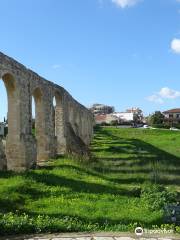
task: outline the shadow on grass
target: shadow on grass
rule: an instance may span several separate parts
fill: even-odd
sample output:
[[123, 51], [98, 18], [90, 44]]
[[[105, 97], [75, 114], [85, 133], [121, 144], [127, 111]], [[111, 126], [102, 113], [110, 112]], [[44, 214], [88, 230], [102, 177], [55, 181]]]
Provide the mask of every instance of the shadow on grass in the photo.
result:
[[[72, 178], [63, 177], [50, 173], [47, 172], [43, 173], [32, 172], [27, 175], [27, 176], [37, 182], [42, 183], [48, 186], [57, 186], [70, 188], [72, 192], [77, 193], [103, 194], [107, 194], [122, 195], [130, 197], [131, 195], [132, 197], [136, 194], [137, 189], [131, 189], [133, 190], [119, 188], [102, 184], [92, 183], [80, 180], [76, 180]], [[140, 193], [139, 191], [138, 194]]]
[[[156, 171], [158, 174], [163, 173], [174, 175], [180, 174], [180, 158], [163, 150], [158, 148], [151, 144], [136, 138], [122, 138], [117, 136], [113, 134], [108, 129], [98, 128], [97, 132], [101, 137], [100, 144], [96, 144], [97, 146], [95, 150], [93, 149], [94, 153], [98, 152], [102, 152], [102, 156], [98, 157], [97, 155], [97, 161], [100, 163], [93, 167], [98, 172], [105, 174], [128, 174], [137, 173], [147, 174]], [[168, 179], [164, 178], [160, 179], [160, 183], [165, 184], [180, 184], [180, 179], [176, 179], [176, 175], [174, 179]], [[125, 183], [132, 183], [135, 179], [132, 178], [132, 181], [129, 177], [129, 180], [120, 179], [116, 181], [120, 183], [124, 182]], [[143, 183], [143, 178], [137, 181]], [[113, 145], [114, 140], [116, 145]], [[118, 159], [117, 154], [120, 154]], [[117, 144], [119, 138], [119, 145]], [[112, 144], [109, 144], [110, 141]], [[112, 156], [115, 155], [115, 157]]]
[[8, 198], [2, 198], [1, 196], [0, 201], [0, 213], [17, 212], [15, 211], [23, 209], [25, 202], [25, 198], [22, 196], [17, 199], [11, 198], [12, 199]]
[[[118, 188], [112, 185], [110, 186], [106, 184], [92, 183], [80, 180], [69, 178], [62, 176], [56, 175], [44, 169], [43, 172], [37, 171], [31, 171], [23, 173], [3, 172], [0, 173], [1, 178], [13, 178], [17, 176], [21, 176], [24, 180], [23, 184], [21, 182], [15, 186], [9, 187], [8, 185], [5, 191], [0, 197], [0, 212], [3, 213], [10, 212], [14, 212], [17, 210], [21, 212], [26, 212], [26, 200], [31, 201], [35, 201], [42, 198], [46, 198], [52, 196], [51, 187], [61, 187], [53, 194], [57, 197], [63, 194], [64, 196], [69, 197], [69, 196], [77, 193], [98, 194], [112, 194], [118, 196], [139, 197], [140, 193], [140, 189], [136, 188], [132, 189]], [[80, 173], [86, 172], [86, 174], [106, 180], [106, 178], [97, 173], [83, 169], [79, 167], [71, 165], [63, 165], [58, 168], [66, 168], [67, 170], [74, 169]], [[69, 191], [63, 191], [64, 187], [69, 189]], [[39, 183], [42, 184], [38, 189]], [[43, 187], [43, 185], [51, 188]]]

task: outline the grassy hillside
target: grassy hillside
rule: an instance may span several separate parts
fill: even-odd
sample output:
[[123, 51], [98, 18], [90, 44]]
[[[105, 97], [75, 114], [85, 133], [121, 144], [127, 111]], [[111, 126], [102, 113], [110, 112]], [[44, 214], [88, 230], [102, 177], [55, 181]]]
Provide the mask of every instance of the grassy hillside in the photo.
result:
[[167, 130], [132, 129], [104, 128], [98, 130], [96, 132], [92, 150], [99, 159], [100, 167], [99, 171], [107, 172], [110, 178], [117, 178], [119, 179], [118, 183], [130, 187], [139, 185], [147, 181], [164, 184], [166, 186], [174, 186], [178, 192], [180, 189], [180, 132], [175, 132]]
[[[48, 165], [37, 170], [33, 170], [24, 173], [0, 172], [0, 233], [42, 232], [77, 231], [125, 231], [134, 230], [135, 226], [139, 225], [152, 228], [152, 224], [160, 226], [163, 222], [163, 201], [178, 200], [179, 196], [174, 193], [180, 193], [180, 133], [165, 130], [101, 128], [96, 130], [94, 139], [92, 145], [92, 160], [89, 162], [82, 162], [68, 158], [61, 158], [57, 160], [50, 161]], [[155, 184], [160, 184], [165, 188], [160, 188]], [[180, 228], [176, 227], [179, 232]]]

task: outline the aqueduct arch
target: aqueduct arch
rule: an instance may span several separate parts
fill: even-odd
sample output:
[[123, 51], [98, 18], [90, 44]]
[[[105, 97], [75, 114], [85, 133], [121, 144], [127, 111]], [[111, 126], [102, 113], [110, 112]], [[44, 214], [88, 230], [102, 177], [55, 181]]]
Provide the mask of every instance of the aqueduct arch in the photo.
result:
[[[7, 90], [8, 102], [8, 135], [6, 141], [6, 149], [7, 169], [16, 171], [27, 169], [38, 163], [39, 164], [59, 154], [69, 153], [84, 154], [92, 136], [93, 130], [93, 117], [90, 111], [73, 99], [71, 95], [63, 88], [51, 82], [44, 79], [32, 71], [28, 69], [13, 59], [1, 53], [0, 54], [0, 79], [3, 79]], [[32, 97], [34, 97], [35, 105], [35, 110], [36, 120], [35, 124], [36, 128], [36, 138], [32, 133]], [[56, 100], [56, 107], [53, 106], [53, 100], [54, 96]]]
[[[15, 136], [16, 132], [17, 130], [18, 132], [18, 125], [17, 120], [18, 122], [18, 117], [16, 114], [18, 114], [18, 103], [17, 98], [18, 100], [16, 84], [13, 75], [7, 73], [3, 75], [2, 78], [3, 81], [6, 89], [7, 94], [8, 110], [8, 117], [7, 115], [8, 120], [9, 138]], [[12, 117], [15, 116], [16, 115], [16, 117]]]
[[34, 98], [35, 108], [35, 135], [37, 147], [37, 162], [40, 162], [42, 159], [43, 161], [43, 154], [45, 150], [44, 137], [44, 130], [43, 123], [44, 119], [43, 102], [43, 95], [42, 90], [38, 87], [34, 89], [32, 94], [32, 98]]

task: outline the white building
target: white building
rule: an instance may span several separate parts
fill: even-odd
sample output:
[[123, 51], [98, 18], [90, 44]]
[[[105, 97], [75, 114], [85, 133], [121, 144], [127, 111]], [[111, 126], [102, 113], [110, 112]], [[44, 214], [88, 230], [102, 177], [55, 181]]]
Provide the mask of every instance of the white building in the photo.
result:
[[118, 117], [119, 121], [122, 122], [133, 122], [135, 119], [135, 114], [134, 113], [124, 112], [116, 112], [118, 113], [113, 113], [114, 116]]
[[105, 123], [110, 124], [114, 122], [118, 122], [119, 120], [120, 119], [116, 116], [112, 114], [100, 114], [102, 115], [98, 114], [100, 115], [95, 115], [95, 120], [96, 124], [100, 124]]
[[113, 115], [118, 117], [119, 121], [119, 123], [136, 123], [134, 122], [138, 123], [142, 123], [143, 118], [143, 114], [141, 109], [137, 108], [129, 108], [131, 109], [127, 109], [126, 112], [117, 112], [113, 113]]

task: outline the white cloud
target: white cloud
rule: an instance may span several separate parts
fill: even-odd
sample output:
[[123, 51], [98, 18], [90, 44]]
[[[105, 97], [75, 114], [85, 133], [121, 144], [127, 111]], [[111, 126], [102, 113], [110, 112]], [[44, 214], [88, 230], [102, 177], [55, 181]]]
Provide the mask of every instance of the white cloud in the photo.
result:
[[174, 53], [180, 54], [180, 39], [174, 38], [171, 42], [171, 48]]
[[118, 6], [122, 8], [129, 7], [130, 7], [138, 3], [140, 0], [110, 0]]
[[148, 97], [147, 96], [147, 100], [152, 102], [161, 103], [161, 104], [164, 103], [164, 100], [171, 99], [175, 99], [180, 97], [180, 91], [178, 91], [171, 89], [167, 87], [164, 87], [160, 89], [160, 91]]
[[180, 91], [178, 91], [171, 89], [167, 87], [162, 88], [159, 92], [159, 94], [162, 98], [173, 99], [180, 97]]
[[147, 98], [148, 101], [153, 102], [160, 103], [160, 104], [164, 103], [163, 99], [157, 95], [155, 94], [153, 95], [152, 95], [148, 97]]

